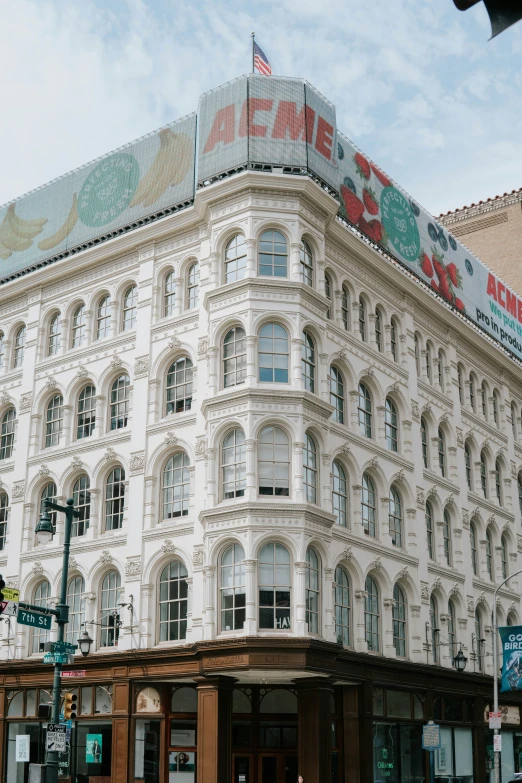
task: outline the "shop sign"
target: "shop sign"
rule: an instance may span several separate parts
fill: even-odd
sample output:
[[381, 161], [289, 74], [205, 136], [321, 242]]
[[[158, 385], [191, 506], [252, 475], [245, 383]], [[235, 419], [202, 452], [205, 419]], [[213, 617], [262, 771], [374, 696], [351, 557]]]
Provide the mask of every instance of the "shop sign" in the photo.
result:
[[428, 721], [428, 723], [423, 726], [422, 743], [422, 748], [426, 750], [433, 751], [439, 749], [441, 744], [440, 733], [440, 726], [434, 723], [434, 721]]
[[66, 741], [67, 727], [63, 724], [49, 724], [47, 728], [46, 743], [46, 749], [49, 751], [56, 751], [63, 754], [66, 750]]
[[502, 717], [502, 713], [500, 712], [489, 712], [489, 729], [492, 730], [501, 728]]
[[16, 735], [16, 762], [29, 762], [30, 758], [30, 735]]
[[86, 762], [100, 764], [102, 761], [102, 734], [87, 734], [86, 743]]
[[[501, 715], [501, 721], [502, 725], [520, 725], [520, 711], [518, 706], [510, 705], [499, 705], [498, 711]], [[489, 719], [489, 715], [490, 705], [486, 704], [485, 707], [484, 720], [486, 723]]]
[[78, 677], [85, 677], [87, 673], [86, 670], [74, 670], [70, 671], [61, 671], [61, 677], [69, 678]]

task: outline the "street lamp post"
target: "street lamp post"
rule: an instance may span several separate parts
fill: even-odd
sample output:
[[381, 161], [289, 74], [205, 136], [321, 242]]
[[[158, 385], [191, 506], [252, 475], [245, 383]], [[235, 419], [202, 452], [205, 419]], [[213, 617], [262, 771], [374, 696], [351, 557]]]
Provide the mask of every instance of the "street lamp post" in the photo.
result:
[[[522, 573], [522, 569], [511, 574], [498, 585], [494, 591], [493, 610], [493, 669], [494, 697], [493, 712], [498, 713], [498, 654], [497, 611], [496, 602], [498, 590], [510, 579]], [[494, 749], [494, 783], [500, 783], [499, 770], [499, 751]], [[499, 729], [494, 729], [495, 736], [499, 734]]]

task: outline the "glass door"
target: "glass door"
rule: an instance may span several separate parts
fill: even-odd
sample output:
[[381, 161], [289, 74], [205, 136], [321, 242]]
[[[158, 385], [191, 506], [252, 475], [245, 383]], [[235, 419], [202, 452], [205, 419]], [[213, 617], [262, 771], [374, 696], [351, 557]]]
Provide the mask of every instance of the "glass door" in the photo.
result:
[[254, 773], [253, 754], [243, 754], [237, 753], [233, 755], [232, 763], [233, 765], [233, 783], [254, 783], [255, 779]]
[[298, 772], [297, 755], [288, 753], [259, 753], [259, 779], [258, 783], [295, 783], [297, 780]]

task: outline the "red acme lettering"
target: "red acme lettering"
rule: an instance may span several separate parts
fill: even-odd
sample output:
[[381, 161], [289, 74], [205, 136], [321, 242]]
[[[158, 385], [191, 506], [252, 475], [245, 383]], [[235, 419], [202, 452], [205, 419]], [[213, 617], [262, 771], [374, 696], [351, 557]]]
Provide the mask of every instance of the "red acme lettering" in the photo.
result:
[[212, 152], [218, 144], [229, 145], [238, 139], [248, 136], [293, 141], [305, 141], [314, 146], [315, 150], [329, 162], [332, 158], [335, 127], [320, 115], [316, 115], [315, 111], [305, 104], [298, 110], [295, 102], [281, 100], [275, 105], [274, 99], [253, 97], [243, 103], [238, 118], [236, 114], [236, 106], [231, 104], [218, 110], [215, 115], [214, 120], [203, 150], [204, 154]]
[[491, 273], [488, 274], [487, 293], [492, 298], [522, 324], [522, 301], [499, 280]]

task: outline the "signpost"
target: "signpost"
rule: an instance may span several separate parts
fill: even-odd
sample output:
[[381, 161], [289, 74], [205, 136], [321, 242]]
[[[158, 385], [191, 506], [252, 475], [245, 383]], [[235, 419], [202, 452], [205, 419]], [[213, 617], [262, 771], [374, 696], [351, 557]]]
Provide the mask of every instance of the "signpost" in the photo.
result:
[[19, 608], [19, 603], [15, 601], [9, 601], [4, 601], [0, 602], [0, 614], [15, 617], [17, 617], [18, 612]]
[[431, 719], [428, 723], [423, 726], [422, 743], [422, 748], [430, 752], [430, 783], [434, 783], [434, 752], [439, 749], [441, 745], [440, 726], [434, 723]]
[[63, 664], [67, 664], [71, 662], [70, 659], [71, 656], [67, 653], [56, 653], [48, 652], [44, 654], [43, 661], [44, 664], [57, 664], [55, 663]]
[[17, 622], [21, 624], [42, 629], [50, 630], [52, 623], [52, 614], [41, 614], [34, 611], [26, 610], [20, 608], [18, 611]]
[[499, 710], [499, 712], [489, 712], [489, 729], [492, 730], [497, 729], [501, 729], [501, 724], [502, 714]]
[[60, 753], [64, 753], [66, 750], [66, 736], [67, 728], [65, 724], [49, 724], [47, 728], [46, 743], [46, 747], [47, 751], [51, 750]]

